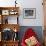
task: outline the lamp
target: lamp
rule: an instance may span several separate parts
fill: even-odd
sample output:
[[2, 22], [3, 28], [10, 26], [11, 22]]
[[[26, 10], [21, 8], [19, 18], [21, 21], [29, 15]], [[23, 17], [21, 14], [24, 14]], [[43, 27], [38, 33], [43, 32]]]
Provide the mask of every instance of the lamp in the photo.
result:
[[18, 0], [15, 0], [15, 8], [17, 3], [16, 1]]

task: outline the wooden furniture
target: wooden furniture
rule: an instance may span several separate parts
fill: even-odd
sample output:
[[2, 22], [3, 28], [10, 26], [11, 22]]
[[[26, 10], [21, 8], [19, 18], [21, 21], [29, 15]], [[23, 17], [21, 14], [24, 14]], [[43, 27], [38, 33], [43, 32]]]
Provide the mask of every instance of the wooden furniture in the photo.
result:
[[2, 42], [0, 40], [0, 46], [2, 46]]
[[46, 0], [43, 0], [43, 5], [44, 17], [44, 25], [46, 28]]
[[44, 31], [44, 46], [46, 46], [46, 28]]
[[[0, 40], [1, 38], [0, 45], [1, 46], [18, 46], [18, 44], [19, 40], [14, 39], [16, 40], [12, 40], [12, 39], [7, 41], [3, 39], [2, 41], [2, 32], [6, 32], [3, 30], [8, 29], [10, 29], [15, 32], [15, 33], [19, 31], [19, 26], [18, 22], [19, 12], [19, 7], [0, 7], [0, 28], [1, 36]], [[10, 17], [10, 18], [9, 19], [9, 17]]]
[[46, 0], [43, 0], [43, 5], [44, 17], [44, 42], [45, 46], [46, 46]]
[[1, 24], [6, 24], [7, 23], [8, 25], [8, 17], [12, 16], [13, 18], [13, 16], [16, 17], [17, 15], [17, 23], [18, 25], [18, 20], [19, 12], [18, 14], [19, 8], [19, 7], [14, 8], [16, 7], [0, 7], [0, 12]]
[[4, 41], [6, 42], [2, 42], [3, 46], [18, 46], [18, 41]]

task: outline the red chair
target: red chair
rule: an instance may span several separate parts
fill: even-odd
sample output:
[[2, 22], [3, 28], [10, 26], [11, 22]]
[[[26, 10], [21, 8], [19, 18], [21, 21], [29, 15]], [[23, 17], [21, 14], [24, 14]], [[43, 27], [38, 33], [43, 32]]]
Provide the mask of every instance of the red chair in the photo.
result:
[[[25, 33], [23, 38], [22, 39], [21, 46], [27, 46], [25, 42], [25, 40], [33, 36], [37, 39], [36, 37], [37, 37], [36, 33], [31, 29], [33, 28], [28, 28]], [[41, 46], [40, 42], [37, 40], [38, 41], [36, 45], [34, 46]]]

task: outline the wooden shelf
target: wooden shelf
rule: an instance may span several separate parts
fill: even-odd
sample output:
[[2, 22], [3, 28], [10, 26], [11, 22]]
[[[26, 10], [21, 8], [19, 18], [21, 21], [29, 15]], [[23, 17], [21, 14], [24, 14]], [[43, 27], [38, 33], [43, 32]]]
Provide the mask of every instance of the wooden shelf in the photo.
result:
[[15, 28], [18, 32], [19, 30], [19, 25], [18, 24], [14, 25], [16, 24], [0, 24], [1, 31], [6, 28], [9, 28], [13, 30], [13, 32]]
[[[3, 33], [3, 31], [4, 29], [12, 29], [10, 31], [14, 31], [14, 33], [18, 33], [20, 27], [19, 27], [19, 24], [18, 25], [19, 7], [0, 7], [0, 20], [1, 20], [1, 24], [0, 24], [0, 32]], [[2, 39], [3, 37], [1, 37], [0, 46], [18, 46], [18, 43], [19, 42], [17, 38], [17, 41], [16, 41], [16, 38], [15, 41], [12, 40], [14, 39], [15, 36], [13, 37], [14, 38], [9, 40], [9, 41], [4, 41], [4, 39]], [[14, 16], [15, 17], [17, 16], [17, 18], [16, 18], [17, 20], [15, 22], [17, 22], [17, 24], [10, 24], [8, 23], [8, 18], [7, 17], [9, 17], [9, 16]], [[17, 34], [16, 34], [16, 37], [18, 38]], [[2, 36], [2, 34], [1, 35]], [[5, 35], [3, 34], [3, 35]], [[10, 13], [11, 12], [11, 13]], [[17, 12], [17, 13], [16, 12]], [[6, 18], [6, 19], [5, 19]], [[15, 20], [15, 19], [14, 19]], [[8, 34], [7, 34], [8, 35]], [[12, 34], [13, 35], [13, 34]], [[14, 34], [15, 35], [15, 34]], [[11, 38], [12, 38], [12, 37]]]
[[11, 41], [2, 41], [6, 43], [11, 42], [9, 43], [15, 42], [19, 42], [19, 40], [14, 40], [16, 41], [9, 40]]
[[1, 10], [6, 10], [9, 9], [7, 10], [11, 9], [9, 10], [13, 9], [17, 9], [17, 11], [19, 7], [0, 7]]
[[[3, 16], [2, 11], [7, 11], [4, 13], [8, 12], [9, 14], [6, 15], [16, 15], [18, 16], [19, 15], [18, 10], [19, 12], [19, 7], [0, 7], [0, 14], [2, 14]], [[18, 12], [15, 14], [10, 14], [10, 12]], [[7, 14], [3, 14], [5, 15]]]
[[6, 42], [2, 41], [4, 42], [1, 41], [1, 45], [6, 46], [18, 46], [18, 42], [20, 41], [4, 41]]

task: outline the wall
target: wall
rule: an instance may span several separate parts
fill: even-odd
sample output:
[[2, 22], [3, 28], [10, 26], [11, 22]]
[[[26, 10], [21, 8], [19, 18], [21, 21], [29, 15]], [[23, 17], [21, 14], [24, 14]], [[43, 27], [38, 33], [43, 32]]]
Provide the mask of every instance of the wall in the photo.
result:
[[[21, 9], [20, 18], [20, 25], [25, 26], [43, 26], [43, 9], [42, 11], [43, 7], [42, 4], [42, 0], [28, 0], [30, 1], [25, 0], [23, 1], [17, 1], [20, 2], [21, 6], [20, 4], [21, 8], [19, 9]], [[23, 16], [23, 8], [36, 8], [36, 19], [24, 19]], [[27, 21], [28, 21], [28, 22], [27, 23]]]
[[43, 4], [44, 8], [44, 40], [45, 46], [46, 46], [46, 0], [44, 0], [44, 6]]
[[[42, 0], [20, 0], [22, 1], [18, 0], [17, 1], [18, 4], [16, 5], [20, 7], [20, 13], [19, 11], [20, 15], [19, 20], [19, 24], [22, 26], [43, 26], [44, 22], [43, 24], [43, 11]], [[23, 8], [36, 8], [36, 19], [24, 19], [23, 16]], [[9, 6], [7, 7], [11, 6], [15, 6], [15, 5], [14, 1], [16, 0], [8, 0], [10, 1], [6, 0], [0, 0], [0, 6], [4, 7], [5, 5], [5, 7]], [[28, 21], [28, 22], [27, 23], [27, 21]]]
[[[19, 18], [19, 22], [20, 26], [37, 26], [35, 27], [30, 27], [33, 28], [36, 30], [37, 34], [40, 39], [41, 43], [42, 41], [43, 36], [42, 32], [43, 34], [42, 26], [44, 26], [43, 20], [44, 20], [43, 16], [44, 18], [43, 13], [43, 11], [42, 0], [17, 0], [17, 2], [18, 4], [16, 5], [20, 7], [19, 11], [20, 9], [19, 16], [20, 14]], [[36, 19], [24, 19], [23, 16], [23, 8], [36, 8]], [[15, 5], [14, 1], [16, 0], [12, 1], [14, 0], [8, 0], [10, 1], [6, 0], [0, 0], [0, 6], [2, 7], [6, 6], [5, 7], [15, 6]], [[21, 29], [22, 29], [20, 33], [22, 32], [23, 34], [23, 28], [27, 29], [26, 28], [28, 27], [21, 27]], [[9, 19], [12, 18], [11, 16]], [[14, 22], [14, 21], [13, 20], [13, 22]], [[42, 27], [39, 27], [40, 26]]]
[[14, 6], [15, 3], [13, 2], [16, 0], [0, 0], [0, 6], [3, 7], [7, 7]]

